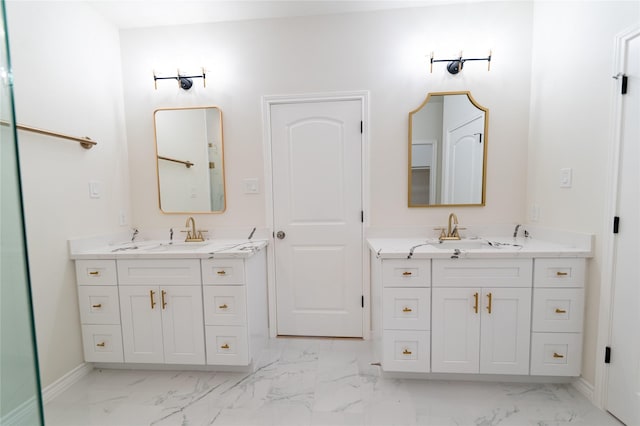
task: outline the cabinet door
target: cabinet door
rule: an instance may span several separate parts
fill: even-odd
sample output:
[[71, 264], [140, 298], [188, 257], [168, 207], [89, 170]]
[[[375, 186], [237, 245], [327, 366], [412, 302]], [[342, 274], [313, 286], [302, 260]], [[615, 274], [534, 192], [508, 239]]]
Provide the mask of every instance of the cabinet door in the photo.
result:
[[432, 292], [432, 350], [431, 354], [432, 372], [461, 373], [479, 373], [480, 314], [480, 304], [481, 290], [477, 288], [434, 288]]
[[201, 286], [161, 286], [160, 291], [160, 304], [162, 315], [162, 325], [164, 345], [164, 362], [178, 364], [205, 364], [203, 308]]
[[160, 294], [158, 286], [121, 286], [119, 290], [120, 294], [120, 301], [124, 356], [125, 362], [149, 363], [164, 363]]
[[480, 372], [487, 374], [520, 374], [525, 375], [529, 373], [530, 324], [531, 312], [531, 289], [523, 288], [487, 288], [482, 290], [482, 303], [480, 363]]

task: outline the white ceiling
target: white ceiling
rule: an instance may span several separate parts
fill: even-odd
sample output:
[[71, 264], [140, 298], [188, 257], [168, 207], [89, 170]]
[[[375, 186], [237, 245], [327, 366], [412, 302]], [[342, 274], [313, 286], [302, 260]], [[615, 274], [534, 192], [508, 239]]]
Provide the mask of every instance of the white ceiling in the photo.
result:
[[[334, 0], [286, 0], [282, 1], [260, 0], [83, 0], [90, 4], [102, 15], [120, 28], [129, 28], [200, 23], [299, 16], [321, 15], [413, 7], [440, 4], [466, 2], [462, 0]], [[467, 2], [480, 0], [467, 0]]]

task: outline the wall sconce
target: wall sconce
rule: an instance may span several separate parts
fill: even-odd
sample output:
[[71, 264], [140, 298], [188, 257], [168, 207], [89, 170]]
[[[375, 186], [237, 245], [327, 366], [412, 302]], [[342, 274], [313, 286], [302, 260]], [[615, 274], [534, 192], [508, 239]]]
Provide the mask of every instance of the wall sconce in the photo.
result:
[[453, 59], [434, 59], [434, 54], [432, 51], [430, 58], [430, 73], [434, 72], [433, 71], [433, 62], [448, 62], [447, 66], [447, 70], [450, 74], [454, 75], [462, 71], [465, 61], [488, 61], [488, 71], [490, 71], [490, 64], [492, 56], [492, 53], [490, 49], [488, 57], [484, 58], [462, 58], [462, 50], [460, 53], [460, 57]]
[[155, 89], [157, 90], [157, 80], [163, 80], [170, 79], [177, 80], [179, 87], [184, 90], [188, 90], [192, 87], [194, 78], [203, 78], [203, 87], [207, 88], [206, 87], [206, 78], [205, 69], [201, 68], [201, 75], [182, 75], [178, 68], [176, 76], [172, 76], [158, 77], [154, 70], [153, 74], [154, 82]]

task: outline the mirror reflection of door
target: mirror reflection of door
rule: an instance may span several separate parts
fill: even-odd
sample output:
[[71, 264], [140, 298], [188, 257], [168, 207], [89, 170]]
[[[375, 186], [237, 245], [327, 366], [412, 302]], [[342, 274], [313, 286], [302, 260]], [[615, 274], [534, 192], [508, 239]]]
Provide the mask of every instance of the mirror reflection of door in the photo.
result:
[[447, 92], [445, 93], [430, 93], [421, 106], [409, 113], [409, 207], [424, 207], [442, 205], [484, 205], [486, 142], [488, 122], [488, 110], [477, 104], [468, 92]]
[[164, 213], [209, 212], [223, 212], [225, 208], [225, 191], [224, 178], [222, 117], [221, 110], [216, 107], [194, 107], [190, 108], [164, 108], [156, 110], [154, 116], [155, 122], [159, 199], [160, 208]]

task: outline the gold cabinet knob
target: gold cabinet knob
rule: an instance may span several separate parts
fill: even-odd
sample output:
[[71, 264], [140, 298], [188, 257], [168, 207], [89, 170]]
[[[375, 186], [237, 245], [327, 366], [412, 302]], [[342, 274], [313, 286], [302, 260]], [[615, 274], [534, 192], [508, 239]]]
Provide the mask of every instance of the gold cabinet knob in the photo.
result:
[[101, 308], [102, 306], [102, 304], [98, 303], [100, 304], [94, 304], [93, 303], [92, 308]]
[[555, 351], [553, 354], [553, 358], [564, 358], [564, 355], [556, 353]]
[[223, 304], [219, 306], [219, 309], [228, 309], [228, 305], [227, 304]]
[[402, 311], [406, 313], [411, 312], [412, 312], [412, 309], [408, 307], [404, 307]]
[[411, 355], [412, 353], [413, 352], [405, 348], [402, 353], [404, 354], [402, 355]]
[[555, 313], [562, 314], [566, 313], [567, 311], [564, 309], [556, 308], [555, 311]]
[[95, 345], [98, 347], [105, 347], [106, 343], [105, 342], [102, 342]]
[[231, 347], [226, 343], [222, 345], [221, 348], [222, 349], [228, 349]]

